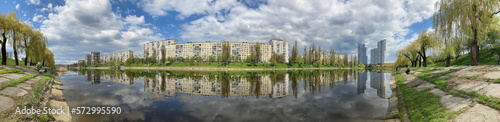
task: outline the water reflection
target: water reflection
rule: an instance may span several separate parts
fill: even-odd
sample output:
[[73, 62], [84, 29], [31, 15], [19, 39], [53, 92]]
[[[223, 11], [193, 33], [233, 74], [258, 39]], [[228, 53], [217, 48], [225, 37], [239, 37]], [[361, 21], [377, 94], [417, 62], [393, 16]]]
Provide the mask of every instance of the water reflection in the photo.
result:
[[[263, 120], [298, 121], [302, 120], [313, 121], [344, 121], [356, 119], [375, 119], [386, 114], [388, 103], [385, 96], [391, 92], [388, 88], [387, 73], [350, 70], [327, 70], [259, 72], [180, 72], [147, 70], [143, 71], [136, 70], [132, 71], [109, 70], [105, 71], [91, 70], [76, 71], [77, 76], [71, 71], [60, 79], [64, 84], [64, 94], [70, 106], [124, 106], [125, 114], [113, 116], [87, 115], [76, 115], [73, 120], [88, 121], [108, 121], [104, 118], [113, 118], [110, 120], [154, 121], [162, 120], [177, 121], [187, 120], [192, 121], [254, 121]], [[85, 76], [85, 82], [79, 82], [78, 77]], [[87, 86], [81, 83], [86, 83], [91, 86]]]

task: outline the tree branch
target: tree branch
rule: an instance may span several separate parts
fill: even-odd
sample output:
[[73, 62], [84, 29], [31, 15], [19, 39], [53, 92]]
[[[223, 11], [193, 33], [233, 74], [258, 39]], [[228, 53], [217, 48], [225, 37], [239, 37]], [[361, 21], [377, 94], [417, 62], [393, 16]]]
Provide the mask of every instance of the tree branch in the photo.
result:
[[490, 17], [492, 17], [496, 14], [500, 13], [500, 9], [499, 11], [495, 12], [490, 15]]

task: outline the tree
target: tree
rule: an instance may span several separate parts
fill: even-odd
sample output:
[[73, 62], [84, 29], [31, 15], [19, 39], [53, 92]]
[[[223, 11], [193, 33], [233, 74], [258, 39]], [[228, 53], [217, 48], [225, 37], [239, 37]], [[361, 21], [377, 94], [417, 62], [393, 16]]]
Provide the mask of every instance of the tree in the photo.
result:
[[437, 47], [437, 42], [433, 37], [435, 36], [431, 33], [428, 33], [427, 30], [422, 30], [416, 41], [418, 45], [419, 49], [419, 51], [417, 52], [421, 57], [423, 60], [423, 66], [426, 67], [427, 67], [427, 58], [426, 51], [429, 49]]
[[[39, 30], [35, 35], [35, 33], [30, 26], [31, 25], [23, 24], [21, 31], [23, 47], [25, 51], [25, 60], [24, 58], [25, 64], [23, 65], [27, 66], [28, 61], [28, 57], [30, 57], [30, 52], [32, 51], [29, 49], [34, 47], [33, 44], [36, 41], [38, 41], [38, 39], [40, 36], [38, 36]], [[36, 37], [32, 37], [35, 36], [36, 35]], [[41, 33], [39, 34], [41, 35]]]
[[348, 56], [346, 52], [344, 52], [344, 65], [349, 65], [348, 62]]
[[[11, 23], [3, 13], [0, 13], [0, 27], [2, 36], [1, 43], [2, 62], [2, 65], [6, 65], [7, 59], [6, 53], [6, 49], [8, 38], [7, 36], [10, 34], [10, 29], [12, 25], [9, 23]], [[8, 12], [10, 13], [13, 11]]]
[[[411, 41], [410, 44], [403, 49], [402, 49], [397, 52], [398, 58], [406, 58], [411, 62], [411, 66], [414, 67], [418, 66], [417, 65], [417, 61], [419, 56], [418, 52], [419, 50], [415, 41]], [[404, 61], [406, 60], [400, 59], [396, 59], [400, 61]], [[403, 64], [405, 62], [399, 62], [399, 64]]]
[[450, 40], [453, 36], [457, 36], [461, 38], [467, 38], [472, 37], [471, 41], [467, 44], [470, 46], [471, 62], [472, 65], [479, 65], [479, 47], [480, 41], [483, 41], [487, 38], [488, 24], [492, 20], [493, 16], [499, 13], [499, 0], [439, 0], [436, 4], [437, 11], [434, 13], [433, 20], [435, 31], [437, 35], [442, 37], [444, 41]]
[[221, 59], [222, 57], [221, 61], [225, 64], [223, 65], [229, 65], [229, 61], [231, 57], [230, 52], [231, 50], [229, 42], [225, 41], [227, 42], [223, 42], [222, 45], [222, 55]]
[[261, 61], [261, 54], [262, 56], [260, 44], [257, 42], [254, 49], [255, 49], [255, 58], [257, 62], [257, 63]]
[[166, 50], [165, 45], [162, 45], [160, 50], [161, 52], [160, 51], [161, 55], [161, 61], [162, 65], [164, 65], [166, 58]]
[[304, 49], [303, 54], [304, 52], [303, 60], [305, 65], [307, 62], [308, 55], [307, 52], [307, 46], [304, 45]]
[[294, 68], [297, 61], [298, 51], [298, 47], [296, 39], [295, 41], [292, 48], [292, 53], [291, 51], [292, 55], [289, 59], [289, 62], [294, 65]]
[[335, 60], [335, 50], [332, 48], [330, 52], [330, 65], [333, 66], [334, 66]]
[[125, 65], [131, 65], [133, 63], [134, 59], [133, 58], [129, 58], [125, 61]]
[[10, 25], [11, 39], [9, 42], [10, 46], [11, 44], [14, 52], [15, 66], [19, 65], [18, 58], [18, 51], [21, 46], [21, 42], [20, 39], [22, 35], [19, 33], [23, 33], [21, 32], [22, 26], [21, 21], [17, 16], [15, 12], [9, 12], [7, 16], [7, 18], [9, 22]]
[[209, 58], [209, 64], [212, 64], [210, 63], [215, 62], [215, 56], [214, 55], [210, 55]]
[[156, 50], [153, 46], [153, 55], [151, 61], [150, 59], [151, 63], [156, 63], [157, 61], [157, 55], [158, 55]]

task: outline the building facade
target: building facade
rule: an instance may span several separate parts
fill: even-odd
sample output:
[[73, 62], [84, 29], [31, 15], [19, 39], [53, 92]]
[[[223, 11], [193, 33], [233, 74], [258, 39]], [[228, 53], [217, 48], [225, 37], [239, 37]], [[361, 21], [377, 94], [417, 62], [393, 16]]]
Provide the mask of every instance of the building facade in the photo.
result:
[[91, 54], [91, 64], [95, 64], [93, 63], [97, 64], [101, 63], [99, 62], [100, 58], [100, 52], [96, 52], [92, 51]]
[[272, 51], [277, 54], [284, 55], [285, 61], [287, 64], [289, 61], [290, 45], [288, 41], [278, 40], [270, 40], [269, 43], [271, 46]]
[[149, 42], [144, 44], [144, 52], [143, 56], [145, 56], [140, 58], [145, 58], [153, 56], [156, 51], [156, 59], [159, 59], [161, 46], [166, 45], [171, 45], [178, 44], [178, 40], [174, 39], [165, 39], [165, 40], [153, 42]]
[[[164, 58], [182, 58], [201, 57], [204, 61], [208, 61], [210, 56], [216, 56], [222, 54], [222, 46], [223, 42], [209, 42], [211, 41], [203, 42], [197, 42], [195, 43], [191, 42], [180, 44], [177, 43], [177, 41], [169, 43], [164, 40], [163, 41], [146, 43], [144, 48], [145, 52], [144, 53], [145, 57], [150, 57], [154, 55], [157, 61], [164, 55], [167, 56]], [[237, 42], [228, 42], [231, 48], [230, 52], [231, 56], [235, 56], [239, 57], [243, 60], [250, 56], [252, 47], [257, 45], [257, 43]], [[272, 45], [270, 44], [259, 43], [260, 47], [261, 55], [260, 59], [265, 62], [269, 61], [270, 57], [271, 57]], [[276, 44], [280, 44], [281, 48], [278, 53], [285, 54], [286, 61], [288, 61], [289, 50], [288, 42], [282, 41]], [[165, 46], [165, 54], [161, 51], [161, 46]], [[283, 46], [285, 44], [288, 46]], [[277, 48], [280, 46], [276, 46]]]
[[363, 44], [359, 43], [358, 46], [358, 58], [361, 64], [362, 64], [366, 65], [367, 63], [367, 59], [366, 50], [367, 52], [365, 44]]
[[114, 61], [118, 60], [122, 62], [125, 62], [127, 59], [132, 58], [134, 57], [133, 52], [134, 51], [129, 50], [127, 51], [121, 52], [113, 54], [105, 55], [107, 56], [102, 56], [100, 59], [103, 64], [107, 64], [110, 61]]
[[386, 41], [385, 39], [380, 41], [377, 44], [377, 48], [371, 50], [371, 60], [370, 64], [375, 65], [381, 65], [385, 63], [385, 59], [386, 45]]
[[90, 54], [86, 54], [85, 57], [85, 65], [91, 65], [92, 63], [92, 59]]

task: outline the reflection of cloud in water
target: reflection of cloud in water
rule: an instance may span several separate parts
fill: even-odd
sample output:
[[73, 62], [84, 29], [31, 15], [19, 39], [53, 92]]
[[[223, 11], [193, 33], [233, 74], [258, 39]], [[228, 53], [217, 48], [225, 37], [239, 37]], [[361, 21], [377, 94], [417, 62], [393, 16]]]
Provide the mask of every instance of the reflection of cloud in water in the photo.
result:
[[[64, 84], [64, 94], [70, 107], [81, 106], [122, 106], [122, 115], [84, 115], [74, 116], [74, 120], [85, 121], [105, 121], [109, 120], [146, 121], [275, 121], [295, 121], [299, 120], [316, 121], [347, 121], [355, 119], [371, 119], [386, 115], [388, 104], [388, 100], [377, 97], [377, 89], [360, 88], [364, 84], [360, 84], [356, 77], [363, 79], [363, 75], [357, 77], [353, 71], [343, 71], [333, 75], [328, 75], [329, 71], [322, 74], [314, 74], [318, 72], [307, 72], [306, 78], [296, 83], [288, 80], [289, 75], [282, 76], [278, 75], [273, 77], [288, 79], [279, 83], [272, 80], [273, 76], [267, 76], [254, 83], [261, 83], [260, 89], [269, 89], [257, 93], [262, 97], [248, 96], [254, 94], [253, 81], [248, 79], [237, 82], [230, 81], [225, 88], [220, 81], [210, 81], [209, 77], [200, 77], [196, 78], [188, 77], [178, 78], [169, 76], [162, 78], [156, 74], [149, 79], [144, 77], [135, 77], [133, 82], [126, 80], [128, 82], [116, 81], [111, 82], [101, 78], [101, 82], [97, 86], [85, 81], [85, 76], [77, 77], [75, 72], [69, 72], [61, 80]], [[196, 88], [201, 88], [220, 89], [226, 89], [229, 95], [221, 98], [222, 90], [215, 93], [211, 93], [207, 96], [199, 95], [189, 95], [204, 90]], [[156, 102], [149, 98], [166, 95], [164, 91], [173, 91], [180, 94], [173, 97], [168, 97], [167, 101]], [[126, 79], [127, 75], [120, 74], [118, 79]], [[101, 77], [108, 77], [105, 73], [101, 73]], [[290, 97], [292, 90], [295, 97]], [[241, 94], [244, 97], [233, 97]], [[206, 88], [203, 84], [210, 86]], [[241, 86], [250, 86], [248, 88]]]
[[[354, 85], [336, 87], [333, 91], [318, 93], [313, 96], [311, 95], [305, 95], [300, 97], [300, 99], [295, 99], [291, 97], [280, 99], [272, 99], [266, 98], [256, 99], [239, 98], [239, 97], [215, 100], [197, 99], [190, 102], [187, 102], [182, 110], [194, 117], [207, 121], [215, 121], [219, 120], [230, 121], [257, 121], [282, 120], [286, 121], [297, 120], [335, 120], [349, 118], [376, 118], [386, 114], [383, 108], [387, 108], [388, 104], [387, 100], [376, 98], [376, 93], [370, 92], [364, 95], [358, 95]], [[339, 90], [346, 90], [349, 92], [345, 93], [339, 92]], [[370, 96], [375, 95], [375, 99]], [[313, 99], [318, 97], [322, 99]]]

